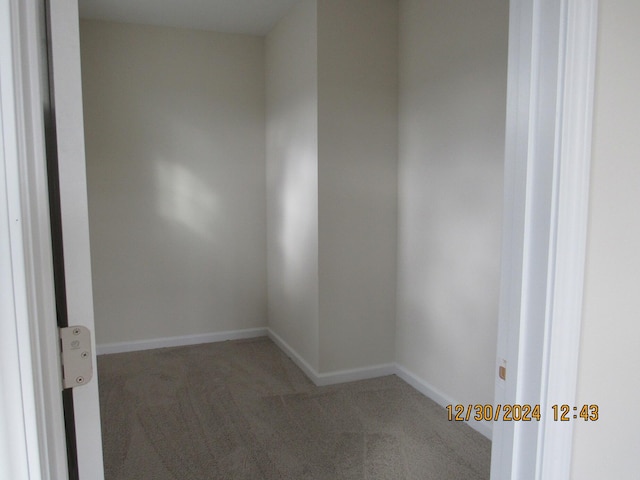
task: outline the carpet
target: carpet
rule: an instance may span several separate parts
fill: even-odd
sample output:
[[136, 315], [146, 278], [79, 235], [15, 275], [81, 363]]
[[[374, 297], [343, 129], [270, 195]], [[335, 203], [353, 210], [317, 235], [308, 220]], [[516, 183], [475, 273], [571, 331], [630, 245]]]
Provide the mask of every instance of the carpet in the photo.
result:
[[286, 355], [266, 337], [254, 339], [99, 356], [98, 366], [105, 472], [106, 480], [278, 480], [282, 479], [345, 480], [448, 480], [477, 480], [489, 478], [491, 442], [466, 425], [447, 421], [446, 411], [394, 375], [368, 380], [324, 387], [315, 387]]

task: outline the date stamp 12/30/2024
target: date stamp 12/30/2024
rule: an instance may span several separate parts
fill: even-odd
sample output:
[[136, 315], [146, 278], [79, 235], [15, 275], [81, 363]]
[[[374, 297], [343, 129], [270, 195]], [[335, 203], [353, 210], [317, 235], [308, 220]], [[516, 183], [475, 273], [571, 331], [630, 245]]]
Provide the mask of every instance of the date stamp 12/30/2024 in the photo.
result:
[[[518, 404], [493, 405], [489, 404], [470, 404], [466, 405], [458, 404], [454, 405], [450, 404], [446, 406], [448, 421], [468, 421], [472, 420], [479, 421], [541, 421], [542, 415], [540, 405]], [[597, 404], [586, 404], [579, 406], [562, 405], [554, 404], [550, 408], [553, 421], [559, 421], [566, 422], [574, 420], [595, 421], [599, 420], [599, 409]]]

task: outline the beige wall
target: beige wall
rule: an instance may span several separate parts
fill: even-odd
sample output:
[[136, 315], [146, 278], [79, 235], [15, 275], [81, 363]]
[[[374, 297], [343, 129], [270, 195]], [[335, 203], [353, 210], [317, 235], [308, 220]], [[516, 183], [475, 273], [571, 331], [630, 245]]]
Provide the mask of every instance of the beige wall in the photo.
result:
[[266, 325], [266, 240], [264, 168], [264, 40], [258, 37], [91, 21], [81, 22], [82, 62], [91, 244], [97, 340], [100, 344], [241, 329]]
[[267, 36], [266, 45], [267, 153], [268, 295], [268, 309], [269, 327], [317, 371], [318, 365], [318, 210], [317, 55], [317, 13], [315, 0], [303, 0], [282, 19]]
[[585, 291], [577, 404], [598, 404], [601, 418], [596, 422], [578, 421], [575, 426], [574, 449], [571, 478], [577, 480], [594, 480], [606, 478], [638, 478], [640, 470], [640, 421], [635, 412], [640, 402], [640, 385], [638, 369], [640, 365], [640, 313], [640, 96], [637, 89], [640, 84], [640, 29], [640, 3], [635, 0], [600, 1], [593, 148]]
[[396, 264], [397, 194], [397, 73], [398, 3], [392, 0], [323, 0], [318, 3], [318, 76], [319, 198], [320, 357], [321, 372], [383, 364], [394, 361]]
[[492, 403], [494, 396], [493, 376], [496, 352], [506, 98], [508, 26], [508, 2], [501, 0], [436, 1], [400, 0], [399, 238], [399, 274], [396, 355], [398, 363], [445, 396], [462, 403]]
[[269, 283], [269, 327], [319, 374], [385, 363], [393, 361], [395, 309], [397, 114], [397, 2], [388, 0], [328, 1], [305, 0], [296, 6], [267, 37], [267, 159]]
[[[263, 42], [260, 38], [171, 29], [82, 21], [83, 81], [97, 341], [103, 343], [265, 326], [264, 109]], [[267, 196], [270, 326], [320, 372], [379, 363], [393, 358], [389, 287], [394, 237], [388, 228], [393, 217], [393, 113], [392, 42], [393, 2], [380, 1], [380, 44], [358, 51], [357, 47], [372, 40], [370, 27], [358, 21], [358, 2], [304, 0], [269, 35], [266, 42], [267, 155]], [[399, 364], [453, 399], [467, 403], [492, 402], [495, 352], [506, 73], [507, 1], [431, 2], [400, 0], [400, 23], [398, 283], [396, 358]], [[600, 421], [576, 423], [572, 475], [573, 479], [630, 478], [639, 472], [640, 426], [629, 409], [640, 402], [636, 368], [640, 361], [637, 347], [640, 273], [638, 203], [640, 98], [635, 93], [640, 80], [640, 62], [637, 53], [640, 6], [635, 0], [601, 2], [589, 237], [578, 402], [600, 405]]]

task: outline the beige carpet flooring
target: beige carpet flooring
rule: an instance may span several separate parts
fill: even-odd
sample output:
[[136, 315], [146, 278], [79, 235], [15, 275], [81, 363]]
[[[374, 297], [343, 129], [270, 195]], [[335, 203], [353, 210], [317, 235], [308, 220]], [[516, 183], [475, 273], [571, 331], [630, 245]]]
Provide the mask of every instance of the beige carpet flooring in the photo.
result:
[[451, 479], [462, 480], [489, 479], [490, 442], [464, 424], [447, 421], [446, 411], [395, 376], [325, 387], [315, 387], [281, 350], [266, 338], [100, 356], [98, 362], [106, 480], [262, 480], [291, 479], [354, 480]]

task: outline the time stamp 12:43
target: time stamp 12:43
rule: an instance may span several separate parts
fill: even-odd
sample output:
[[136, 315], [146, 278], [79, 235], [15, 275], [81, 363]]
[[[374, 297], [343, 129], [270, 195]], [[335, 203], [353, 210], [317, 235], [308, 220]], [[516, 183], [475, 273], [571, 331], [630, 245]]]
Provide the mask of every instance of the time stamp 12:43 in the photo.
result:
[[[459, 404], [453, 405], [451, 404], [446, 407], [449, 421], [468, 421], [472, 420], [479, 421], [540, 421], [542, 417], [540, 405], [518, 404], [493, 405], [489, 404], [471, 404], [465, 405]], [[559, 421], [566, 422], [574, 420], [595, 421], [599, 420], [599, 410], [598, 405], [592, 404], [587, 404], [580, 406], [572, 406], [565, 404], [553, 404], [551, 408], [552, 417], [554, 421]]]

